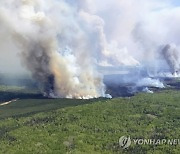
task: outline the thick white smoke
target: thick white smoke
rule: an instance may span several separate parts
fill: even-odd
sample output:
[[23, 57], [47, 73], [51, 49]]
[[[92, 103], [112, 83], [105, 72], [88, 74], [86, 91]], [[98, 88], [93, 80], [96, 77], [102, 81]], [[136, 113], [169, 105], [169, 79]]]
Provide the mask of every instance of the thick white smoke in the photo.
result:
[[36, 79], [40, 84], [42, 91], [47, 95], [53, 97], [84, 98], [90, 98], [104, 96], [104, 86], [100, 75], [96, 71], [92, 56], [90, 42], [85, 30], [80, 26], [84, 24], [79, 12], [74, 11], [74, 8], [64, 1], [59, 1], [27, 0], [12, 0], [5, 2], [1, 2], [0, 13], [0, 21], [6, 25], [7, 36], [11, 37], [11, 42], [19, 49], [20, 55], [24, 65], [31, 73], [34, 79]]
[[[0, 56], [6, 52], [11, 53], [19, 53], [21, 62], [27, 70], [31, 72], [33, 78], [39, 82], [41, 90], [47, 95], [53, 97], [84, 98], [91, 98], [105, 96], [105, 87], [103, 83], [103, 78], [96, 66], [111, 67], [123, 67], [123, 72], [127, 67], [136, 70], [146, 69], [147, 73], [145, 77], [140, 74], [136, 74], [143, 82], [138, 84], [146, 87], [149, 83], [152, 85], [164, 85], [160, 81], [151, 79], [151, 77], [168, 71], [172, 73], [178, 73], [179, 69], [179, 58], [176, 58], [175, 52], [168, 52], [172, 50], [163, 51], [165, 46], [172, 43], [176, 45], [176, 49], [178, 52], [180, 41], [180, 34], [178, 26], [180, 22], [180, 7], [174, 6], [171, 0], [136, 0], [123, 0], [119, 1], [115, 0], [98, 0], [94, 1], [90, 0], [9, 0], [0, 2], [0, 23], [2, 23], [0, 29], [1, 39], [6, 40], [1, 42], [1, 47]], [[136, 83], [134, 76], [129, 76], [128, 79], [133, 78], [129, 81]], [[166, 57], [170, 55], [171, 59]]]
[[136, 84], [138, 87], [145, 86], [150, 87], [163, 88], [166, 86], [162, 85], [164, 84], [159, 81], [160, 80], [148, 78], [143, 78], [143, 79], [138, 81]]

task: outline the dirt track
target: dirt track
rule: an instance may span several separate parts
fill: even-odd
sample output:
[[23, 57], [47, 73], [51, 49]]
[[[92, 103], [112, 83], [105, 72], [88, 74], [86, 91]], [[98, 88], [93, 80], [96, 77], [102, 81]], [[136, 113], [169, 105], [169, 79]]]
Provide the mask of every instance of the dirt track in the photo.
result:
[[19, 99], [17, 98], [18, 99], [14, 99], [7, 102], [1, 103], [0, 106], [8, 105], [9, 104], [13, 102], [15, 102]]

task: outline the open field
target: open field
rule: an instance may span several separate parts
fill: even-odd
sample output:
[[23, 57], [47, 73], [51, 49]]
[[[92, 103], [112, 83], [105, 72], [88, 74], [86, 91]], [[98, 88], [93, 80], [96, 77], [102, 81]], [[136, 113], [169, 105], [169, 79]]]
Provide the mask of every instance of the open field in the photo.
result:
[[[15, 153], [19, 154], [30, 153], [63, 153], [93, 153], [91, 154], [100, 153], [106, 154], [113, 153], [175, 153], [179, 153], [180, 149], [180, 145], [136, 145], [132, 144], [128, 149], [122, 149], [119, 145], [118, 141], [121, 136], [129, 136], [134, 139], [138, 138], [153, 139], [176, 139], [180, 138], [180, 91], [170, 90], [161, 91], [154, 94], [147, 94], [143, 93], [132, 97], [110, 99], [77, 100], [63, 99], [48, 99], [43, 97], [39, 94], [22, 88], [14, 87], [1, 87], [1, 94], [7, 92], [11, 94], [10, 99], [18, 98], [18, 100], [9, 104], [0, 107], [0, 153], [6, 153], [11, 154]], [[7, 99], [6, 95], [1, 95], [1, 101]]]

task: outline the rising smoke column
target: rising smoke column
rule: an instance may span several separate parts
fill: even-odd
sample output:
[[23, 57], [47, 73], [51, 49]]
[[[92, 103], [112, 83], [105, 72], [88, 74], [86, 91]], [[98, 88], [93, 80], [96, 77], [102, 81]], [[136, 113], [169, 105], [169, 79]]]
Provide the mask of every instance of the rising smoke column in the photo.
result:
[[163, 48], [162, 53], [171, 70], [171, 73], [174, 75], [178, 74], [180, 70], [180, 63], [179, 54], [180, 54], [176, 48], [175, 45], [171, 45], [169, 44], [167, 45]]
[[[7, 37], [10, 43], [4, 43], [13, 50], [18, 50], [23, 64], [31, 73], [34, 79], [38, 81], [41, 89], [47, 96], [60, 97], [90, 98], [95, 97], [104, 96], [104, 87], [101, 76], [96, 68], [96, 65], [118, 67], [123, 67], [127, 72], [129, 67], [133, 70], [140, 72], [142, 68], [147, 70], [152, 69], [158, 72], [162, 68], [167, 69], [168, 67], [164, 60], [162, 64], [162, 51], [158, 50], [161, 46], [170, 42], [175, 43], [178, 48], [180, 43], [179, 22], [180, 7], [172, 5], [171, 0], [136, 0], [123, 0], [119, 1], [115, 0], [98, 0], [94, 1], [90, 0], [10, 0], [6, 1], [0, 1], [0, 22], [3, 23], [0, 28], [0, 32], [3, 38]], [[131, 82], [136, 83], [132, 75], [129, 75], [127, 82]], [[136, 78], [143, 79], [141, 73], [135, 73]], [[154, 77], [149, 74], [145, 77]]]
[[90, 98], [104, 96], [104, 86], [100, 75], [95, 71], [95, 67], [88, 48], [89, 38], [86, 36], [84, 31], [78, 27], [81, 25], [75, 21], [69, 21], [77, 18], [77, 14], [73, 12], [73, 8], [63, 1], [24, 0], [12, 0], [7, 2], [1, 2], [0, 13], [1, 11], [0, 21], [7, 25], [6, 29], [8, 34], [11, 36], [11, 41], [17, 46], [20, 51], [20, 55], [23, 64], [31, 73], [34, 79], [38, 81], [42, 91], [46, 96], [53, 97], [80, 98]]

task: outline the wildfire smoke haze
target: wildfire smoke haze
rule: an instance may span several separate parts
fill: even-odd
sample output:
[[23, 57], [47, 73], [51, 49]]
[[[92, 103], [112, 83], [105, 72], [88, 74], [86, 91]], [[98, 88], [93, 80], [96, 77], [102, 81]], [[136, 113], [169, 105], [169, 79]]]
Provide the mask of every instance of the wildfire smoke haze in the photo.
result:
[[[8, 34], [11, 38], [11, 42], [18, 48], [22, 62], [31, 73], [34, 79], [38, 81], [42, 91], [46, 95], [52, 97], [84, 98], [90, 98], [104, 96], [104, 86], [99, 75], [93, 68], [93, 62], [87, 49], [88, 45], [84, 47], [88, 42], [85, 33], [80, 30], [79, 26], [75, 21], [70, 24], [68, 18], [76, 18], [74, 13], [70, 11], [71, 7], [63, 1], [54, 1], [51, 5], [51, 1], [31, 0], [15, 0], [14, 1], [2, 2], [1, 9], [1, 20], [6, 26], [5, 28]], [[72, 50], [68, 47], [73, 47], [73, 52]], [[61, 17], [57, 17], [59, 13]]]
[[[105, 73], [112, 74], [111, 68], [118, 67], [128, 72], [131, 69], [131, 74], [127, 74], [126, 79], [118, 79], [125, 83], [136, 83], [134, 87], [143, 86], [147, 87], [154, 85], [157, 87], [165, 87], [157, 77], [171, 73], [175, 76], [179, 76], [180, 63], [179, 54], [179, 45], [180, 35], [178, 23], [180, 23], [180, 7], [174, 6], [170, 0], [165, 1], [161, 0], [156, 1], [140, 0], [135, 1], [131, 0], [123, 0], [119, 1], [115, 0], [99, 0], [95, 1], [87, 0], [9, 0], [0, 2], [0, 56], [3, 57], [8, 54], [8, 58], [15, 62], [20, 61], [23, 68], [25, 68], [39, 84], [42, 93], [49, 97], [84, 98], [111, 97], [105, 93], [106, 89], [103, 77]], [[5, 62], [0, 62], [0, 69], [12, 71], [8, 66], [3, 68]], [[146, 75], [142, 75], [142, 73], [135, 73], [132, 77], [132, 73], [137, 71], [141, 72], [145, 69]], [[109, 79], [107, 84], [112, 84]], [[170, 45], [166, 45], [172, 43], [176, 46]], [[100, 68], [107, 70], [103, 72]], [[14, 57], [17, 53], [20, 56]]]

